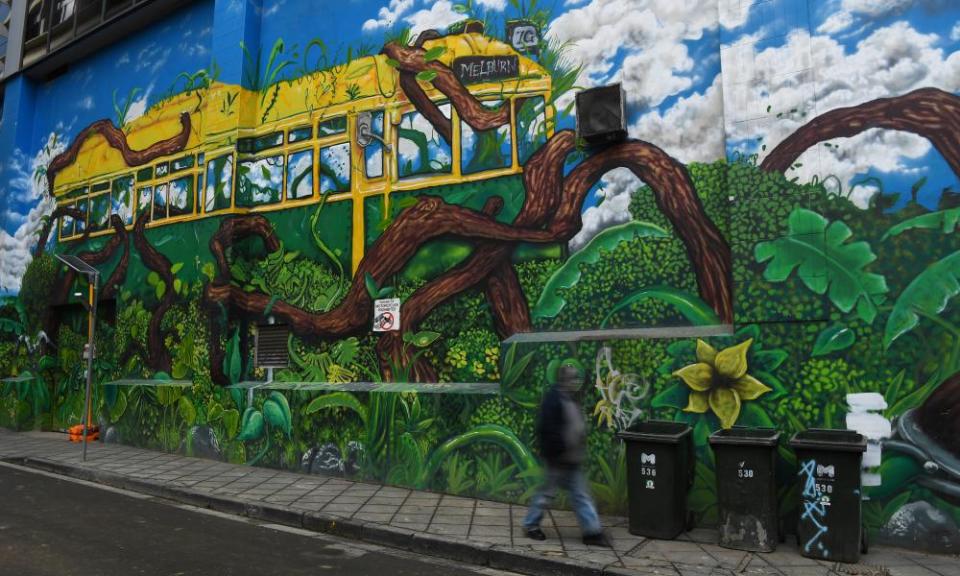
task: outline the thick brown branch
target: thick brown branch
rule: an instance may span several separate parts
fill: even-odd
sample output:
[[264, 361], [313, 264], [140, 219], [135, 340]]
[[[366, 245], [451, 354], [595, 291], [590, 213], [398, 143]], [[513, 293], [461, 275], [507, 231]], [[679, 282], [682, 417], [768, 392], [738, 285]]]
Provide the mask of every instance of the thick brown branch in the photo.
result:
[[761, 164], [761, 168], [768, 171], [786, 172], [806, 150], [821, 142], [835, 138], [854, 136], [869, 129], [878, 128], [910, 132], [927, 138], [941, 154], [956, 175], [960, 175], [960, 97], [936, 88], [923, 88], [897, 97], [883, 98], [850, 107], [836, 109], [816, 117], [796, 131], [773, 149]]
[[125, 133], [113, 125], [112, 121], [105, 119], [94, 122], [81, 131], [66, 150], [52, 159], [47, 167], [48, 191], [52, 196], [56, 174], [74, 162], [83, 143], [94, 134], [100, 133], [110, 146], [118, 150], [128, 167], [140, 166], [162, 156], [176, 153], [184, 149], [188, 141], [191, 129], [191, 120], [189, 114], [185, 112], [180, 115], [181, 130], [178, 134], [168, 139], [157, 142], [142, 150], [132, 150], [129, 146]]
[[36, 248], [34, 258], [38, 257], [44, 253], [51, 232], [59, 219], [66, 215], [76, 220], [82, 220], [84, 217], [84, 213], [72, 206], [57, 206], [53, 211], [43, 226], [38, 237], [38, 243]]
[[484, 291], [490, 306], [496, 332], [504, 339], [516, 333], [528, 331], [531, 325], [529, 309], [522, 289], [513, 266], [509, 259], [504, 259], [490, 274], [487, 278]]
[[210, 251], [214, 255], [217, 265], [217, 273], [216, 282], [221, 283], [229, 283], [230, 275], [229, 263], [226, 254], [226, 249], [238, 240], [251, 236], [256, 236], [261, 238], [267, 251], [272, 252], [276, 251], [280, 245], [274, 233], [273, 228], [268, 220], [259, 216], [239, 216], [225, 219], [209, 242]]
[[407, 97], [441, 134], [450, 133], [450, 122], [424, 92], [414, 76], [420, 72], [431, 71], [437, 74], [430, 83], [448, 98], [462, 119], [475, 130], [482, 131], [493, 129], [506, 124], [510, 121], [510, 106], [506, 102], [496, 109], [488, 109], [462, 85], [450, 68], [438, 61], [425, 62], [426, 51], [420, 46], [409, 47], [390, 42], [383, 47], [382, 53], [397, 62], [400, 78], [401, 87]]
[[143, 217], [135, 225], [133, 231], [133, 242], [139, 253], [144, 266], [157, 274], [165, 285], [165, 290], [158, 305], [153, 311], [148, 327], [148, 352], [147, 363], [149, 368], [155, 371], [169, 372], [171, 368], [171, 358], [170, 353], [164, 341], [164, 336], [161, 325], [165, 315], [173, 305], [175, 296], [174, 289], [174, 280], [169, 259], [153, 247], [146, 238], [144, 231], [147, 220]]

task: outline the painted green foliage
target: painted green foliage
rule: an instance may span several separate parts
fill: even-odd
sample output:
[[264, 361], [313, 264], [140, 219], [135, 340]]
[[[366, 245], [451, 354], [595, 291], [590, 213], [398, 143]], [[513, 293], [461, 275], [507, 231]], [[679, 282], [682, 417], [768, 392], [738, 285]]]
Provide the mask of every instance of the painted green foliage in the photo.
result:
[[[502, 345], [484, 285], [449, 295], [416, 326], [405, 326], [395, 354], [382, 354], [380, 336], [361, 330], [335, 339], [297, 327], [287, 340], [290, 366], [269, 373], [252, 362], [256, 325], [290, 308], [316, 314], [330, 313], [353, 289], [367, 299], [397, 298], [404, 302], [440, 275], [462, 273], [479, 241], [442, 239], [423, 245], [401, 271], [375, 277], [364, 267], [354, 289], [351, 282], [353, 203], [329, 203], [325, 191], [316, 204], [266, 213], [278, 246], [248, 239], [226, 249], [225, 264], [208, 253], [219, 219], [198, 220], [187, 235], [156, 228], [146, 238], [170, 263], [155, 269], [134, 257], [118, 296], [116, 322], [103, 322], [94, 373], [99, 383], [136, 379], [139, 385], [98, 385], [94, 405], [99, 422], [124, 442], [243, 463], [315, 472], [322, 452], [321, 471], [413, 487], [518, 502], [528, 499], [542, 475], [534, 429], [538, 401], [562, 365], [575, 365], [588, 375], [582, 403], [589, 418], [587, 474], [603, 511], [626, 511], [626, 456], [614, 433], [643, 417], [669, 418], [691, 425], [699, 454], [690, 505], [702, 522], [716, 521], [716, 476], [707, 438], [716, 430], [736, 426], [777, 427], [789, 434], [814, 426], [842, 427], [848, 393], [882, 392], [888, 418], [903, 417], [924, 404], [960, 369], [960, 327], [955, 298], [960, 291], [959, 209], [946, 202], [933, 212], [913, 202], [901, 211], [884, 210], [883, 197], [864, 210], [815, 181], [804, 185], [758, 168], [752, 158], [685, 166], [704, 209], [730, 243], [738, 312], [751, 319], [723, 337]], [[577, 251], [564, 246], [517, 245], [511, 248], [513, 271], [531, 314], [534, 331], [666, 326], [709, 327], [722, 323], [703, 295], [685, 244], [646, 184], [631, 194], [629, 221], [604, 229]], [[11, 378], [0, 392], [0, 425], [63, 428], [81, 416], [83, 320], [75, 317], [60, 323], [56, 352], [37, 353], [39, 332], [58, 268], [50, 254], [42, 254], [26, 269], [21, 295], [0, 305], [0, 363]], [[476, 210], [498, 197], [497, 221], [509, 224], [525, 206], [522, 175], [396, 194], [388, 204], [378, 193], [362, 199], [366, 249], [424, 194]], [[885, 453], [882, 486], [871, 491], [865, 517], [871, 529], [881, 528], [905, 503], [924, 499], [960, 521], [959, 509], [916, 481], [925, 468], [908, 454]], [[210, 208], [229, 206], [231, 173], [237, 172], [237, 201], [252, 204], [255, 194], [279, 202], [283, 189], [254, 186], [254, 181], [283, 182], [282, 163], [241, 163], [224, 156], [208, 160], [205, 177], [213, 182]], [[300, 56], [277, 39], [265, 61], [245, 49], [244, 84], [254, 89], [262, 123], [277, 109], [281, 80]], [[205, 289], [222, 274], [231, 288], [269, 300], [260, 314], [244, 314], [204, 302]], [[554, 88], [549, 107], [578, 80], [580, 69], [563, 65], [563, 50], [543, 45], [542, 62], [551, 73]], [[501, 166], [505, 132], [489, 131], [479, 136], [476, 153], [463, 171]], [[781, 511], [788, 515], [795, 504], [794, 456], [779, 450]], [[420, 363], [429, 366], [443, 388], [409, 391]], [[169, 374], [154, 367], [149, 348], [159, 339], [169, 355]], [[115, 103], [118, 124], [124, 121], [136, 92]], [[189, 90], [210, 84], [209, 74], [184, 75]], [[320, 162], [318, 175], [332, 178], [338, 193], [350, 187]], [[465, 393], [477, 383], [499, 383], [499, 393]], [[441, 60], [445, 48], [426, 50], [424, 62]], [[428, 69], [415, 76], [423, 84], [436, 80], [437, 73]], [[162, 320], [152, 315], [170, 297], [173, 303]], [[311, 48], [327, 49], [318, 39], [303, 50], [304, 69]], [[103, 247], [103, 238], [83, 243], [83, 250]], [[115, 257], [104, 264], [105, 277], [119, 266]], [[359, 86], [338, 87], [354, 98]], [[538, 146], [547, 140], [545, 133], [530, 140]], [[524, 162], [534, 149], [517, 149]], [[521, 103], [521, 117], [536, 103]], [[409, 29], [397, 39], [409, 45]]]

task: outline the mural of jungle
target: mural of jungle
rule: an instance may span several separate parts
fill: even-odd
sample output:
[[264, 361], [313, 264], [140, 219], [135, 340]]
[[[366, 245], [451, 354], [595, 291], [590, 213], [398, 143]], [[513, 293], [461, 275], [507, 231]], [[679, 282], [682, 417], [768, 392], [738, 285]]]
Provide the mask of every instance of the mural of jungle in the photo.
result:
[[[702, 525], [717, 523], [714, 459], [707, 436], [731, 426], [777, 427], [787, 436], [809, 428], [853, 428], [867, 436], [864, 519], [873, 539], [953, 552], [960, 549], [960, 30], [960, 8], [933, 2], [860, 9], [847, 2], [611, 0], [364, 0], [351, 3], [351, 13], [317, 17], [312, 2], [293, 0], [205, 0], [33, 87], [29, 136], [0, 134], [15, 146], [1, 173], [0, 426], [62, 430], [81, 421], [83, 409], [86, 279], [67, 270], [54, 255], [74, 254], [100, 271], [93, 402], [102, 440], [313, 474], [329, 474], [512, 502], [526, 502], [541, 475], [533, 426], [540, 397], [565, 362], [585, 369], [590, 481], [602, 512], [626, 513], [626, 454], [615, 434], [648, 417], [690, 423], [699, 456], [690, 504]], [[625, 87], [631, 140], [600, 148], [587, 147], [574, 132], [574, 92], [616, 81]], [[785, 441], [779, 450], [780, 510], [790, 525], [799, 513], [798, 463]], [[399, 330], [374, 331], [375, 300], [400, 299]], [[268, 333], [280, 337], [280, 363], [258, 361]], [[239, 13], [257, 26], [232, 26]]]

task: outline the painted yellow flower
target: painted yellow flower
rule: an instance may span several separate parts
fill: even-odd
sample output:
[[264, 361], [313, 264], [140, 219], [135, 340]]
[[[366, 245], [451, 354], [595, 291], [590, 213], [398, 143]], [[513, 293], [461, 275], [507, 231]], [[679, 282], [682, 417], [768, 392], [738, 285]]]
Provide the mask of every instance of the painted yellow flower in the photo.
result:
[[698, 413], [706, 413], [710, 408], [720, 421], [723, 428], [731, 428], [738, 419], [743, 401], [753, 400], [770, 391], [769, 387], [747, 373], [747, 351], [754, 340], [748, 339], [740, 344], [718, 351], [702, 340], [698, 340], [696, 350], [697, 363], [689, 365], [672, 374], [681, 379], [691, 390], [687, 406], [684, 411]]

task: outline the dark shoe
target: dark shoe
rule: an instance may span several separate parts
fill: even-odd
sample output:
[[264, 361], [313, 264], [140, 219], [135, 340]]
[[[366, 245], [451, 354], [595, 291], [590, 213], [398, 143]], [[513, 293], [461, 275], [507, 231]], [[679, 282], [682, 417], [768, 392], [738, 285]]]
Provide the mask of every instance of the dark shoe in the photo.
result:
[[602, 532], [588, 535], [584, 535], [582, 540], [585, 545], [603, 547], [610, 548], [611, 546]]
[[546, 540], [546, 536], [544, 532], [539, 528], [535, 528], [533, 529], [529, 529], [525, 532], [527, 537], [533, 540], [542, 541]]

